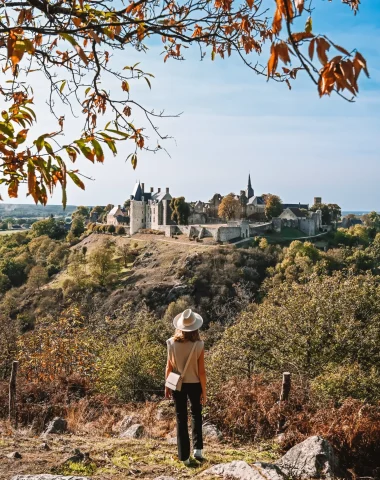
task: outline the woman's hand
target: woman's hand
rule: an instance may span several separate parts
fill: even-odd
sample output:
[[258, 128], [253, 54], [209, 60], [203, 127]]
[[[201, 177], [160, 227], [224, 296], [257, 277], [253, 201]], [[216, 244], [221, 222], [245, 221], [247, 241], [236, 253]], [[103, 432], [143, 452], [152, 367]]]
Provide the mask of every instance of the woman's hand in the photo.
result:
[[171, 399], [172, 397], [172, 392], [170, 388], [166, 387], [165, 388], [165, 398], [167, 399]]
[[200, 399], [200, 403], [203, 405], [205, 405], [207, 401], [207, 395], [206, 393], [202, 393]]

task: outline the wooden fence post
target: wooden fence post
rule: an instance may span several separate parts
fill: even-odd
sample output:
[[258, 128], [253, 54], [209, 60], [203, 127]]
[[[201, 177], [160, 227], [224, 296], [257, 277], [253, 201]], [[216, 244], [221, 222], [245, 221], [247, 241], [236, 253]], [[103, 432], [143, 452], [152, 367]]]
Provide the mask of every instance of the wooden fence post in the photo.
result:
[[279, 414], [278, 429], [278, 433], [282, 433], [283, 431], [286, 420], [286, 417], [282, 414], [281, 409], [281, 402], [286, 401], [288, 400], [290, 391], [291, 389], [291, 373], [287, 372], [283, 372], [282, 386], [279, 403]]
[[16, 383], [18, 366], [19, 362], [17, 361], [13, 361], [11, 375], [9, 385], [9, 420], [17, 429], [17, 423], [16, 402]]

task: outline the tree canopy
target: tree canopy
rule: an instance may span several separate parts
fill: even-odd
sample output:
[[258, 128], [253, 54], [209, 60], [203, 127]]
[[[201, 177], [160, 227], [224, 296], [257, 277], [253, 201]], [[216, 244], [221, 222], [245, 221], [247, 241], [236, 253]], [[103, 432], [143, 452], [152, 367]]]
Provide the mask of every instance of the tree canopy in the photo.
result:
[[278, 217], [282, 213], [283, 209], [282, 202], [279, 196], [272, 194], [262, 195], [265, 199], [265, 213], [266, 217], [270, 219], [274, 217]]
[[176, 198], [172, 198], [170, 204], [171, 210], [172, 208], [172, 213], [171, 217], [173, 221], [180, 225], [187, 225], [190, 214], [190, 205], [186, 202], [184, 197], [180, 197]]
[[227, 220], [237, 219], [239, 216], [240, 204], [233, 193], [231, 193], [224, 197], [221, 202], [218, 209], [218, 216]]
[[[143, 54], [152, 43], [162, 42], [163, 60], [184, 60], [187, 47], [194, 45], [198, 47], [202, 59], [236, 55], [254, 73], [266, 79], [285, 83], [289, 88], [301, 69], [314, 82], [321, 97], [335, 92], [351, 101], [358, 92], [358, 78], [363, 70], [368, 77], [366, 60], [357, 50], [340, 46], [322, 32], [313, 32], [312, 17], [315, 6], [301, 0], [244, 0], [240, 2], [229, 0], [164, 0], [130, 0], [124, 3], [104, 0], [20, 0], [3, 2], [0, 7], [0, 63], [6, 79], [0, 90], [4, 106], [0, 128], [0, 182], [6, 184], [9, 198], [17, 198], [20, 183], [27, 183], [29, 193], [36, 203], [46, 204], [51, 193], [58, 184], [63, 188], [62, 204], [66, 205], [66, 188], [69, 178], [80, 188], [86, 188], [77, 169], [71, 166], [80, 154], [92, 162], [104, 162], [106, 150], [116, 156], [118, 142], [127, 141], [131, 145], [129, 157], [135, 169], [139, 150], [158, 151], [166, 135], [160, 134], [156, 120], [164, 114], [139, 103], [134, 95], [135, 84], [142, 80], [149, 89], [154, 74], [144, 71], [138, 63], [119, 66], [121, 60], [129, 57], [123, 52], [130, 47]], [[41, 74], [46, 77], [48, 88], [46, 98], [57, 127], [34, 138], [29, 130], [38, 122], [34, 107], [33, 85], [41, 81]], [[63, 140], [66, 120], [61, 113], [63, 106], [68, 106], [74, 116], [81, 112], [82, 128], [78, 138]], [[345, 8], [350, 7], [356, 15], [360, 0], [344, 0]], [[147, 120], [145, 124], [135, 125], [132, 119], [139, 110]], [[149, 142], [147, 127], [154, 132], [155, 138]], [[119, 89], [106, 87], [112, 82], [119, 84]]]

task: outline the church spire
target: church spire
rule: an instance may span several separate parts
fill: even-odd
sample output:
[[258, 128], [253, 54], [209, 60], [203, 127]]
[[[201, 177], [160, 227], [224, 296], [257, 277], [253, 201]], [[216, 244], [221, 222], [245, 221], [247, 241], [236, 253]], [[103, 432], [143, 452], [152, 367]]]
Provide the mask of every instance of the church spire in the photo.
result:
[[248, 179], [248, 184], [246, 192], [246, 197], [247, 195], [248, 200], [252, 197], [254, 196], [254, 191], [251, 184], [251, 180], [250, 173]]

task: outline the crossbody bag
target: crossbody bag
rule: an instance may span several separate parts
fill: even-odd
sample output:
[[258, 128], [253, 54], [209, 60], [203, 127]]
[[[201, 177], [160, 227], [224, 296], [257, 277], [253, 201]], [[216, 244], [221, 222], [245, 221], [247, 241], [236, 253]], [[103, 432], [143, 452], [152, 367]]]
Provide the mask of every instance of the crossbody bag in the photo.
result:
[[[174, 391], [181, 391], [183, 379], [187, 370], [189, 364], [191, 360], [193, 354], [196, 347], [197, 342], [194, 342], [194, 344], [188, 358], [182, 373], [180, 374], [174, 373], [176, 372], [171, 372], [168, 376], [165, 383], [165, 386]], [[175, 357], [174, 348], [173, 346], [173, 348], [173, 353]], [[178, 365], [177, 363], [177, 367], [178, 369]]]

